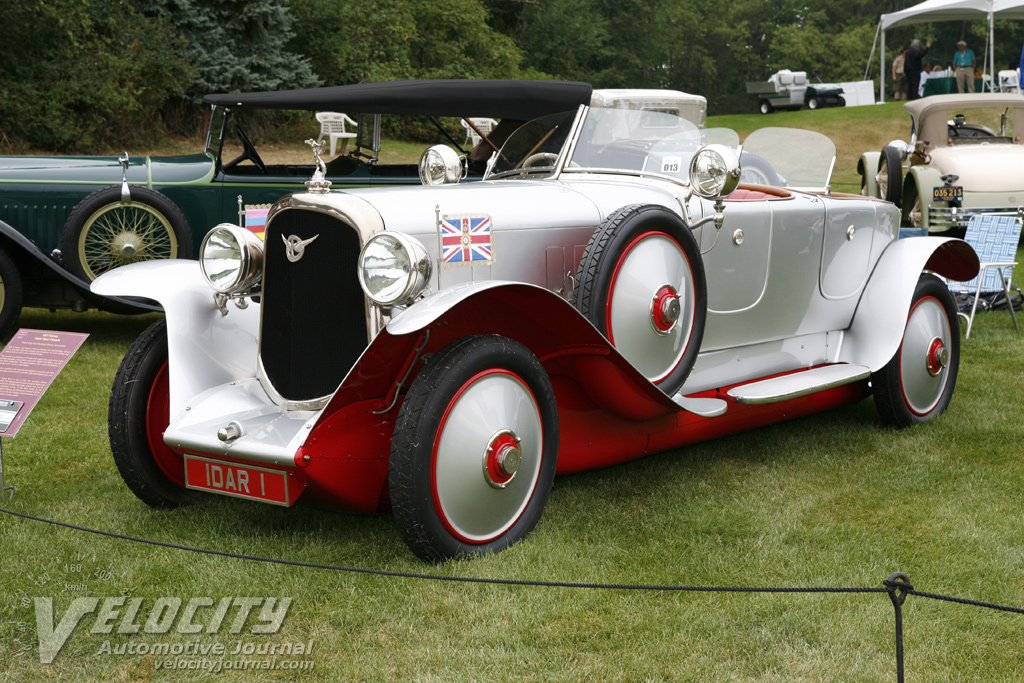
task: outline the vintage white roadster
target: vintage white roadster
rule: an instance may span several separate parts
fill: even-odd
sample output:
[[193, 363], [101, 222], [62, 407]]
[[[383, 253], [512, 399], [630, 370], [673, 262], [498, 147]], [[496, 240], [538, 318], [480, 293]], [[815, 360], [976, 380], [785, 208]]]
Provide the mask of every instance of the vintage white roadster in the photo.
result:
[[426, 187], [331, 190], [318, 173], [305, 192], [284, 197], [271, 208], [263, 242], [235, 224], [218, 225], [206, 236], [199, 260], [132, 264], [96, 279], [95, 292], [156, 299], [167, 313], [130, 348], [115, 379], [110, 405], [110, 439], [115, 462], [131, 491], [152, 507], [174, 507], [209, 492], [288, 506], [302, 496], [368, 512], [391, 511], [404, 538], [415, 554], [429, 561], [496, 551], [524, 537], [541, 517], [555, 474], [589, 469], [861, 400], [872, 393], [883, 419], [899, 427], [925, 421], [945, 410], [955, 389], [959, 359], [959, 329], [953, 299], [934, 273], [967, 280], [978, 271], [977, 256], [962, 240], [933, 238], [895, 240], [900, 210], [880, 199], [829, 192], [835, 146], [818, 133], [769, 128], [749, 136], [744, 151], [769, 162], [785, 187], [742, 184], [737, 149], [705, 142], [705, 133], [684, 119], [657, 109], [633, 111], [583, 106], [521, 125], [492, 158], [484, 182], [458, 184], [464, 166], [449, 148], [430, 148], [420, 165]]
[[901, 207], [903, 226], [927, 229], [929, 233], [963, 234], [972, 216], [983, 213], [1024, 213], [1024, 145], [1020, 142], [1024, 129], [1024, 97], [1012, 93], [942, 94], [910, 101], [903, 106], [911, 116], [910, 141], [893, 140], [879, 152], [865, 152], [857, 164], [862, 181], [862, 194], [884, 198]]

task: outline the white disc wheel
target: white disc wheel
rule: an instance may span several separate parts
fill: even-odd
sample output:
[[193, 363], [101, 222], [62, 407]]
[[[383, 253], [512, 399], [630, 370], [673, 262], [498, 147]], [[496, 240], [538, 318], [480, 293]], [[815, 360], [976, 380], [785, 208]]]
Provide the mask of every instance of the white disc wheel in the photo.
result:
[[671, 396], [681, 388], [698, 355], [706, 317], [706, 288], [703, 266], [696, 240], [678, 215], [659, 205], [626, 206], [612, 214], [595, 233], [585, 251], [579, 266], [575, 294], [575, 306], [640, 373]]
[[952, 335], [949, 320], [941, 303], [936, 298], [928, 297], [918, 301], [909, 317], [900, 353], [900, 372], [903, 394], [909, 409], [915, 414], [921, 416], [926, 415], [934, 409], [941, 399], [949, 379], [949, 360]]
[[669, 235], [657, 231], [640, 235], [628, 245], [612, 278], [606, 321], [608, 339], [652, 382], [660, 382], [677, 367], [692, 336], [696, 297], [693, 270], [681, 246]]
[[929, 420], [944, 411], [950, 402], [955, 387], [959, 363], [959, 324], [954, 300], [945, 285], [933, 275], [923, 275], [917, 285], [900, 348], [889, 363], [873, 375], [872, 384], [877, 408], [886, 422], [898, 427], [904, 427]]
[[503, 534], [519, 519], [537, 486], [543, 451], [542, 423], [538, 407], [532, 393], [520, 377], [504, 370], [492, 369], [480, 373], [468, 381], [452, 399], [437, 432], [432, 460], [431, 475], [437, 513], [450, 532], [461, 541], [468, 543], [486, 543]]
[[390, 495], [396, 524], [410, 548], [421, 558], [435, 562], [456, 557], [498, 551], [524, 537], [538, 522], [549, 494], [557, 462], [558, 444], [557, 407], [549, 378], [540, 362], [520, 343], [495, 335], [479, 335], [456, 340], [434, 355], [412, 384], [405, 398], [394, 429], [389, 474]]

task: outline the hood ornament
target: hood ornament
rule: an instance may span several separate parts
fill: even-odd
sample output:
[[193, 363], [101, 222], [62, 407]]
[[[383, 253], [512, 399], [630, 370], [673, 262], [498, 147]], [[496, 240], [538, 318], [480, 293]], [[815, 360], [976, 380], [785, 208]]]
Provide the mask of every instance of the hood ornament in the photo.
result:
[[332, 183], [326, 179], [326, 166], [321, 157], [326, 147], [326, 142], [323, 140], [307, 139], [305, 143], [310, 145], [316, 166], [316, 168], [311, 179], [305, 182], [309, 193], [314, 194], [327, 194]]
[[286, 238], [282, 233], [281, 237], [286, 246], [286, 258], [291, 262], [297, 262], [303, 257], [305, 248], [316, 239], [318, 238], [318, 234], [308, 239], [303, 240], [294, 234]]

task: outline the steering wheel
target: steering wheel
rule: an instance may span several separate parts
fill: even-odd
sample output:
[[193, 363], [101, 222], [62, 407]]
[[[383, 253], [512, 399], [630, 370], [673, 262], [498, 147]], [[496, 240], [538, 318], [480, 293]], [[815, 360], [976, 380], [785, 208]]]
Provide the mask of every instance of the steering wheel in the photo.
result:
[[530, 167], [540, 161], [546, 161], [553, 162], [558, 159], [558, 154], [544, 152], [534, 154], [528, 157], [522, 162], [521, 167], [526, 168]]
[[260, 157], [253, 144], [241, 127], [236, 122], [235, 127], [235, 131], [241, 142], [243, 147], [243, 153], [223, 166], [224, 170], [229, 170], [237, 165], [241, 162], [247, 159], [253, 162], [262, 174], [269, 174], [267, 167]]

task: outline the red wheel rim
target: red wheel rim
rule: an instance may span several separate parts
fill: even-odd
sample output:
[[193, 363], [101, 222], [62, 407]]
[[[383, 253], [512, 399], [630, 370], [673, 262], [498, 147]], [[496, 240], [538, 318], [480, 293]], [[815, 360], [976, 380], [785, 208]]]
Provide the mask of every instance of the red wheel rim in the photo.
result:
[[170, 409], [168, 365], [165, 361], [156, 374], [149, 393], [146, 409], [146, 434], [150, 450], [157, 465], [164, 475], [178, 486], [185, 487], [184, 461], [167, 446], [162, 437], [169, 424], [169, 413]]

